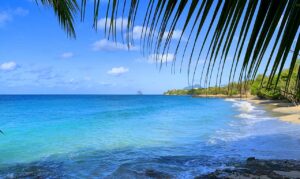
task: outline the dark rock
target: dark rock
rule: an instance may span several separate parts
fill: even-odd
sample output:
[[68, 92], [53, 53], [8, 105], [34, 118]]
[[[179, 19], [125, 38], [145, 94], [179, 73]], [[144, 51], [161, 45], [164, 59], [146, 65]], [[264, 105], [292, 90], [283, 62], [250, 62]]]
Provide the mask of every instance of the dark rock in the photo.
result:
[[152, 169], [148, 169], [145, 171], [145, 175], [149, 177], [156, 178], [165, 178], [163, 179], [167, 178], [171, 178], [172, 177], [167, 174], [159, 171], [157, 171]]
[[249, 157], [248, 159], [247, 157], [247, 162], [255, 161], [256, 160], [255, 157]]
[[264, 160], [256, 159], [253, 157], [251, 157], [246, 160], [246, 162], [241, 162], [234, 165], [236, 167], [233, 169], [227, 169], [217, 170], [211, 173], [204, 175], [202, 175], [195, 178], [198, 178], [233, 178], [287, 178], [300, 178], [300, 161], [290, 160]]

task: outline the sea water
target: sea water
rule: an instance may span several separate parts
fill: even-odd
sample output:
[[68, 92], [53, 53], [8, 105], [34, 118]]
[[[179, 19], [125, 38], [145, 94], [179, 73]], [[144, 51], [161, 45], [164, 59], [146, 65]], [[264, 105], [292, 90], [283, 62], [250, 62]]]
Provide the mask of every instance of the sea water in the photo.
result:
[[300, 159], [300, 125], [283, 122], [273, 117], [264, 111], [262, 107], [253, 105], [247, 101], [235, 99], [193, 98], [189, 96], [174, 96], [146, 95], [142, 96], [128, 95], [4, 95], [0, 97], [0, 128], [5, 134], [0, 136], [0, 178], [21, 176], [25, 177], [60, 178], [146, 178], [150, 176], [168, 176], [180, 178], [187, 178], [197, 176], [222, 168], [232, 167], [232, 163], [242, 161], [249, 157], [253, 157], [265, 159]]

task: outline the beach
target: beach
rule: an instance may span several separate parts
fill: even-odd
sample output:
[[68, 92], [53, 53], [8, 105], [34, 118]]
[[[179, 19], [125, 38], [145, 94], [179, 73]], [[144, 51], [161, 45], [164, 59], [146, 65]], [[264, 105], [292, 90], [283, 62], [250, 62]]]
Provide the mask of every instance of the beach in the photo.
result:
[[281, 100], [266, 100], [260, 99], [253, 97], [249, 97], [251, 98], [244, 98], [248, 101], [257, 105], [263, 105], [267, 112], [268, 112], [273, 116], [283, 121], [288, 122], [294, 123], [296, 124], [300, 124], [300, 105], [296, 106], [293, 104], [289, 102]]
[[[189, 178], [200, 177], [204, 178], [225, 176], [245, 176], [250, 175], [285, 176], [294, 174], [298, 175], [300, 155], [300, 132], [298, 124], [282, 121], [270, 115], [278, 115], [270, 109], [278, 108], [273, 105], [258, 104], [238, 98], [233, 99], [213, 98], [193, 98], [189, 96], [135, 95], [7, 95], [0, 97], [1, 129], [6, 134], [1, 136], [0, 145], [0, 178], [75, 178], [139, 178]], [[286, 170], [278, 170], [282, 167]], [[264, 163], [264, 168], [260, 167]]]
[[[253, 156], [244, 161], [234, 163], [234, 168], [218, 169], [208, 174], [197, 177], [195, 178], [232, 178], [230, 179], [239, 178], [295, 178], [295, 179], [300, 177], [300, 160], [287, 160], [283, 159], [279, 160], [273, 159], [258, 159]], [[224, 95], [209, 95], [207, 96], [201, 95], [196, 97], [205, 98], [203, 97], [212, 98], [224, 98], [228, 101], [245, 101], [250, 103], [257, 107], [261, 108], [270, 116], [281, 121], [293, 124], [294, 125], [300, 125], [300, 106], [295, 105], [287, 101], [281, 100], [268, 100], [260, 99], [256, 97], [252, 96], [233, 96], [229, 98]], [[246, 106], [245, 110], [247, 111], [249, 107]]]
[[255, 105], [259, 105], [263, 107], [270, 115], [279, 119], [286, 122], [290, 122], [296, 124], [300, 124], [300, 105], [296, 105], [290, 102], [283, 100], [274, 100], [260, 99], [257, 97], [249, 95], [235, 95], [231, 96], [219, 94], [217, 95], [196, 95], [193, 97], [206, 98], [217, 98], [234, 99], [238, 99], [245, 100]]

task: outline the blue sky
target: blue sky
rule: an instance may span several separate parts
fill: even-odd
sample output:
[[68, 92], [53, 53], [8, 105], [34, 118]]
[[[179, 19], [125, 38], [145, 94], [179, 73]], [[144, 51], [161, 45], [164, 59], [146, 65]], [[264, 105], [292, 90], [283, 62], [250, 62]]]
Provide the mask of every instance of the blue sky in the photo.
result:
[[87, 14], [87, 20], [83, 23], [76, 21], [76, 30], [77, 36], [76, 40], [68, 38], [66, 34], [59, 25], [56, 18], [51, 9], [39, 6], [29, 0], [0, 1], [0, 66], [0, 93], [5, 94], [70, 94], [135, 94], [139, 90], [147, 94], [159, 94], [168, 89], [173, 88], [181, 88], [187, 86], [187, 76], [179, 73], [171, 74], [170, 68], [164, 68], [160, 71], [153, 62], [143, 56], [136, 46], [129, 52], [122, 43], [117, 46], [112, 42], [105, 39], [103, 35], [103, 31], [100, 22], [98, 33], [92, 27], [92, 22]]
[[[78, 16], [76, 19], [76, 29], [77, 39], [68, 38], [66, 34], [59, 25], [57, 20], [51, 9], [46, 7], [38, 6], [31, 0], [11, 0], [7, 1], [0, 1], [0, 94], [136, 94], [138, 90], [146, 94], [160, 94], [169, 89], [188, 87], [187, 72], [187, 65], [186, 58], [183, 64], [183, 71], [179, 74], [179, 66], [177, 62], [176, 74], [171, 73], [170, 64], [164, 63], [163, 67], [160, 71], [155, 62], [153, 62], [153, 55], [143, 56], [140, 50], [137, 41], [130, 51], [118, 40], [117, 44], [107, 40], [104, 36], [104, 31], [103, 29], [105, 22], [102, 18], [104, 17], [104, 12], [100, 12], [100, 17], [98, 23], [98, 33], [92, 27], [92, 14], [88, 13], [85, 22], [80, 22]], [[138, 18], [133, 33], [134, 40], [138, 41], [141, 29], [142, 19]], [[166, 56], [162, 57], [165, 61], [169, 62], [174, 58], [171, 52], [166, 59]], [[176, 29], [174, 36], [174, 42], [178, 39], [181, 29]], [[88, 4], [87, 12], [92, 12], [90, 8], [92, 4]], [[233, 51], [231, 49], [229, 55], [229, 61], [232, 56]], [[224, 77], [228, 76], [228, 70], [225, 70]], [[203, 61], [201, 57], [199, 68], [201, 68]], [[196, 76], [200, 74], [197, 70]], [[204, 29], [209, 25], [205, 24]], [[201, 36], [205, 36], [202, 32]]]

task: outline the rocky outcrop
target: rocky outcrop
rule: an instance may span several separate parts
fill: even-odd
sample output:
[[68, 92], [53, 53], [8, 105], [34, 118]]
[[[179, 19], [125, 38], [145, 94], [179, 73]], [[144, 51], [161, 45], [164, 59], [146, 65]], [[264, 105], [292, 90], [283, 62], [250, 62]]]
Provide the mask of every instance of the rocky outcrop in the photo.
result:
[[227, 169], [217, 170], [214, 172], [204, 175], [196, 177], [197, 178], [229, 178], [227, 179], [236, 178], [267, 178], [265, 179], [272, 178], [300, 178], [300, 161], [290, 160], [262, 160], [256, 159], [253, 157], [249, 157], [246, 162], [235, 165], [237, 166], [233, 169]]

